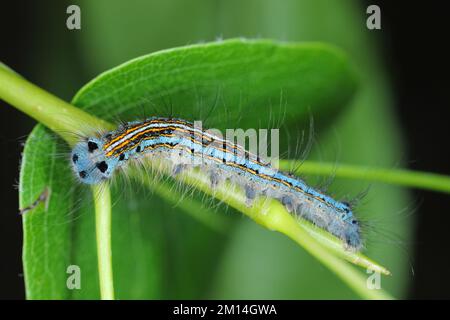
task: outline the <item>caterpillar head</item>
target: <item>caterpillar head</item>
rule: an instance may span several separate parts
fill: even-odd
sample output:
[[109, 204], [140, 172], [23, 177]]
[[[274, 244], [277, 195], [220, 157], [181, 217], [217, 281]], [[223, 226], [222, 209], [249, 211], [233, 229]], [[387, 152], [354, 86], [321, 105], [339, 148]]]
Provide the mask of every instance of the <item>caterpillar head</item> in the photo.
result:
[[113, 158], [106, 157], [103, 148], [103, 142], [97, 138], [89, 138], [76, 144], [71, 153], [71, 159], [72, 167], [76, 176], [80, 179], [81, 182], [90, 185], [99, 183], [110, 178], [118, 161]]

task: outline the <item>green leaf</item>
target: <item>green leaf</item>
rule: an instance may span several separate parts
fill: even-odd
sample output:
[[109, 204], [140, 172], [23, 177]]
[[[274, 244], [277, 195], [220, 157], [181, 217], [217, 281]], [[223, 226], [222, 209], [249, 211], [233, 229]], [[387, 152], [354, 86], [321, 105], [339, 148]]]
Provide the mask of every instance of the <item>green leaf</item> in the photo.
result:
[[[142, 114], [142, 106], [147, 105], [147, 116], [168, 113], [194, 120], [207, 118], [209, 127], [223, 128], [230, 127], [252, 128], [267, 127], [271, 120], [284, 117], [291, 127], [307, 119], [309, 107], [319, 124], [325, 124], [347, 104], [355, 89], [355, 80], [347, 59], [338, 49], [319, 43], [305, 44], [277, 43], [265, 40], [232, 40], [166, 50], [136, 59], [102, 74], [80, 90], [73, 100], [73, 104], [103, 119], [134, 119]], [[33, 202], [45, 186], [57, 191], [52, 193], [45, 215], [40, 207], [25, 216], [24, 267], [28, 298], [99, 298], [93, 206], [91, 196], [75, 191], [84, 188], [76, 186], [65, 159], [54, 159], [54, 153], [62, 150], [54, 139], [40, 139], [49, 133], [41, 126], [37, 126], [28, 140], [22, 165], [20, 200], [22, 208]], [[169, 206], [158, 197], [138, 189], [135, 195], [124, 193], [120, 187], [114, 189], [113, 198], [119, 200], [113, 209], [112, 234], [114, 285], [118, 299], [176, 297], [193, 298], [201, 296], [208, 286], [217, 269], [217, 258], [223, 247], [223, 237], [185, 215], [178, 215], [179, 209]], [[66, 285], [67, 275], [64, 270], [71, 264], [81, 266], [82, 284], [80, 290], [67, 290]], [[73, 127], [85, 128], [90, 122], [80, 123], [73, 119]], [[24, 111], [39, 119], [39, 110]], [[63, 221], [55, 226], [52, 221]]]
[[24, 244], [23, 261], [27, 298], [32, 299], [65, 299], [70, 297], [70, 293], [66, 286], [67, 268], [70, 264], [70, 259], [72, 242], [71, 233], [71, 214], [75, 193], [70, 190], [74, 187], [65, 182], [72, 176], [64, 160], [55, 158], [54, 154], [60, 150], [54, 142], [55, 136], [39, 124], [28, 137], [23, 154], [20, 176], [19, 194], [20, 198], [20, 208], [25, 208], [37, 200], [44, 190], [49, 190], [49, 195], [47, 209], [42, 203], [33, 210], [23, 215]]
[[149, 113], [173, 113], [179, 117], [200, 119], [207, 118], [208, 125], [223, 129], [238, 119], [241, 128], [252, 128], [262, 125], [267, 127], [271, 121], [282, 119], [291, 124], [306, 116], [309, 108], [317, 118], [319, 123], [325, 119], [322, 114], [330, 115], [337, 112], [349, 101], [356, 87], [356, 82], [348, 60], [341, 51], [334, 47], [319, 43], [294, 44], [290, 43], [277, 43], [267, 40], [242, 40], [224, 41], [165, 50], [132, 60], [99, 76], [80, 90], [72, 102], [77, 106], [104, 119], [115, 120], [116, 116], [134, 118], [142, 115], [142, 108], [146, 106]]

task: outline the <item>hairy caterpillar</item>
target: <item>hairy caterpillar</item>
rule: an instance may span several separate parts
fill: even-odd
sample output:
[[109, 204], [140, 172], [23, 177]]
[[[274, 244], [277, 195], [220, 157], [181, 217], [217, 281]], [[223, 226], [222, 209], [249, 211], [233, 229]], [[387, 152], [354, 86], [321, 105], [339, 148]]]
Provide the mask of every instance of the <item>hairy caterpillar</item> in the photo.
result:
[[125, 123], [116, 130], [85, 139], [76, 144], [71, 153], [72, 168], [82, 183], [89, 184], [97, 184], [112, 177], [116, 169], [123, 167], [130, 161], [147, 157], [171, 163], [173, 175], [197, 166], [209, 174], [212, 187], [226, 179], [243, 187], [249, 206], [257, 196], [264, 196], [278, 200], [291, 212], [308, 220], [343, 240], [347, 248], [360, 251], [362, 244], [360, 225], [348, 203], [338, 201], [309, 186], [302, 180], [289, 174], [277, 170], [254, 154], [247, 151], [241, 146], [201, 129], [196, 128], [192, 122], [175, 118], [154, 117], [145, 120]]

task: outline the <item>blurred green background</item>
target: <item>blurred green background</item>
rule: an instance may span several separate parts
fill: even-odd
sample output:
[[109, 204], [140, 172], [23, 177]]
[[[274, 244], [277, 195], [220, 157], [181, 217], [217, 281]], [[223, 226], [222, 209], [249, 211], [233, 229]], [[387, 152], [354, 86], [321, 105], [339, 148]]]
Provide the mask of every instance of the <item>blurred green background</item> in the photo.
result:
[[[230, 0], [154, 1], [136, 0], [130, 1], [88, 0], [70, 2], [80, 6], [82, 15], [82, 30], [70, 31], [65, 28], [65, 9], [69, 3], [65, 1], [35, 7], [36, 22], [33, 36], [22, 41], [33, 43], [33, 58], [20, 71], [31, 80], [49, 91], [67, 100], [86, 82], [100, 73], [133, 58], [152, 52], [183, 45], [234, 37], [267, 38], [289, 41], [322, 41], [341, 47], [351, 59], [360, 78], [361, 86], [350, 107], [326, 129], [317, 133], [317, 139], [312, 158], [348, 163], [392, 167], [398, 166], [404, 158], [403, 144], [393, 109], [394, 101], [391, 83], [384, 63], [380, 57], [380, 34], [366, 29], [366, 3], [357, 1], [301, 0]], [[141, 228], [140, 232], [152, 232], [152, 237], [138, 237], [127, 258], [136, 271], [131, 274], [115, 270], [115, 276], [132, 281], [146, 281], [150, 284], [146, 289], [128, 287], [127, 298], [198, 298], [247, 299], [358, 298], [355, 294], [324, 267], [284, 236], [264, 229], [243, 216], [226, 213], [233, 223], [227, 235], [221, 235], [205, 227], [185, 214], [153, 197], [149, 200], [153, 211], [160, 211], [153, 219], [154, 225], [149, 229]], [[379, 221], [383, 233], [369, 240], [367, 255], [389, 268], [394, 276], [382, 278], [382, 287], [399, 299], [407, 297], [408, 283], [412, 281], [408, 243], [412, 237], [413, 215], [400, 213], [412, 203], [407, 191], [393, 186], [373, 184], [365, 201], [364, 214]], [[369, 185], [367, 183], [337, 180], [330, 189], [342, 195], [354, 195]], [[138, 212], [143, 212], [147, 208], [129, 207], [129, 226], [124, 226], [124, 232], [140, 224]], [[140, 250], [153, 250], [153, 260], [147, 260], [145, 264], [134, 263]]]

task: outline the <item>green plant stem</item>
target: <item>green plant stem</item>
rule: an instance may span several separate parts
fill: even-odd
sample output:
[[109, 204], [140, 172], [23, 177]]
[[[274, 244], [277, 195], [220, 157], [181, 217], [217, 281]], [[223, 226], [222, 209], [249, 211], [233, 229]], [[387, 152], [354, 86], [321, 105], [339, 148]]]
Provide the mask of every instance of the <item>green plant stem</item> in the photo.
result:
[[[359, 272], [358, 272], [351, 266], [335, 256], [331, 254], [304, 230], [298, 225], [288, 219], [294, 220], [289, 214], [285, 219], [279, 219], [274, 229], [285, 234], [303, 247], [317, 259], [325, 265], [346, 283], [351, 288], [362, 297], [368, 299], [377, 299], [386, 300], [393, 299], [388, 293], [380, 289], [376, 290], [369, 289], [367, 285], [367, 279]], [[280, 212], [279, 215], [283, 215]]]
[[66, 102], [31, 83], [16, 73], [0, 63], [0, 98], [46, 126], [53, 131], [57, 133], [70, 144], [75, 143], [74, 134], [80, 131], [80, 124], [95, 128], [108, 128], [113, 129], [112, 125], [103, 120], [90, 115]]
[[109, 186], [107, 183], [103, 184], [97, 185], [92, 188], [94, 194], [95, 204], [96, 232], [96, 237], [98, 261], [99, 279], [101, 300], [113, 300], [114, 296], [112, 259], [111, 236], [111, 196]]
[[390, 295], [382, 290], [371, 290], [366, 287], [366, 279], [350, 265], [335, 256], [312, 237], [285, 209], [279, 202], [272, 200], [268, 201], [258, 200], [250, 207], [245, 204], [245, 194], [235, 186], [228, 184], [222, 186], [218, 186], [215, 190], [211, 191], [208, 179], [204, 174], [197, 171], [181, 175], [181, 180], [210, 195], [219, 199], [248, 216], [258, 223], [270, 230], [274, 230], [285, 234], [305, 249], [313, 256], [325, 265], [351, 288], [362, 297], [366, 299], [393, 299]]
[[295, 160], [280, 160], [279, 165], [280, 169], [289, 170], [296, 167], [295, 173], [300, 174], [323, 175], [328, 176], [333, 173], [337, 178], [355, 179], [360, 180], [381, 182], [398, 185], [438, 191], [446, 193], [450, 193], [450, 177], [448, 176], [433, 173], [413, 171], [402, 169], [389, 169], [355, 165], [327, 163], [321, 163], [309, 161], [300, 162]]

